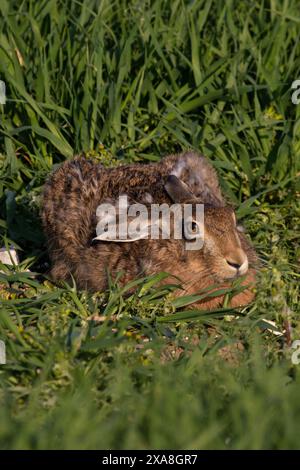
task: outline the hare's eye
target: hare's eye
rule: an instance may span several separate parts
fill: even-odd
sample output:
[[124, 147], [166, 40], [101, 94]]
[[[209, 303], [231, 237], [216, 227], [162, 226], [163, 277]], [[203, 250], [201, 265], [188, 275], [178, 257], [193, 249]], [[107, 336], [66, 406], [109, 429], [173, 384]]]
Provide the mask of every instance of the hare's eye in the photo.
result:
[[198, 223], [194, 221], [183, 221], [183, 233], [186, 239], [192, 240], [198, 236], [200, 232], [200, 228]]
[[198, 224], [195, 222], [191, 222], [191, 231], [194, 233], [196, 233], [198, 229]]

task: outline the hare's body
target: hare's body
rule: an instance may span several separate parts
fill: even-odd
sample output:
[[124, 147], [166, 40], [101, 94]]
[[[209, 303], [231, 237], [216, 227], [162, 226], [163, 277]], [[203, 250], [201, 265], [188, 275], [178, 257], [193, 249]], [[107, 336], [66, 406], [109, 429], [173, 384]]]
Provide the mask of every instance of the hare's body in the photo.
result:
[[[191, 152], [168, 156], [158, 163], [125, 165], [113, 168], [107, 168], [81, 157], [66, 162], [51, 175], [45, 186], [42, 216], [45, 232], [48, 239], [50, 257], [53, 265], [51, 275], [56, 280], [69, 280], [73, 276], [78, 286], [92, 291], [105, 289], [107, 285], [107, 268], [112, 275], [121, 271], [125, 272], [121, 280], [125, 283], [140, 275], [146, 275], [161, 271], [166, 271], [181, 278], [185, 289], [191, 294], [218, 282], [229, 286], [228, 280], [245, 271], [231, 274], [232, 266], [243, 266], [248, 273], [243, 283], [253, 283], [255, 275], [254, 269], [247, 266], [255, 261], [255, 253], [244, 236], [237, 232], [232, 217], [232, 210], [226, 207], [219, 186], [217, 175], [208, 161], [203, 157]], [[184, 199], [177, 201], [173, 186], [174, 181], [183, 185], [182, 190], [191, 203], [203, 203], [207, 206], [205, 227], [207, 241], [202, 250], [187, 252], [184, 247], [184, 241], [171, 238], [167, 240], [158, 240], [144, 239], [133, 242], [120, 243], [102, 242], [92, 243], [95, 233], [97, 221], [96, 214], [97, 207], [104, 201], [109, 200], [115, 201], [120, 195], [126, 194], [132, 201], [159, 204], [177, 202], [183, 203]], [[232, 305], [238, 305], [248, 303], [253, 297], [252, 291], [247, 289], [233, 298]], [[210, 300], [206, 299], [202, 303], [203, 307], [210, 308], [222, 303], [222, 296]], [[218, 237], [223, 232], [219, 242]]]

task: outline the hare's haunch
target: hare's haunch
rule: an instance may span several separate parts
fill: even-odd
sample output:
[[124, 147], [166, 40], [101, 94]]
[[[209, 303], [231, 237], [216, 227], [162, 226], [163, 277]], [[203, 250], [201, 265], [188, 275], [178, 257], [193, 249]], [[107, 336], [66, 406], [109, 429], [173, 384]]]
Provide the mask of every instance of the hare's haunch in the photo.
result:
[[[141, 275], [147, 275], [164, 271], [179, 277], [186, 292], [190, 294], [212, 286], [230, 287], [236, 277], [243, 276], [242, 284], [248, 287], [231, 299], [231, 306], [237, 306], [249, 303], [255, 297], [252, 290], [255, 282], [255, 272], [256, 255], [245, 235], [238, 230], [233, 209], [227, 206], [222, 195], [216, 173], [206, 158], [194, 152], [186, 152], [181, 154], [168, 156], [157, 163], [124, 165], [113, 168], [106, 168], [83, 157], [78, 157], [66, 162], [58, 169], [51, 174], [45, 186], [43, 199], [42, 218], [52, 265], [51, 275], [53, 279], [69, 281], [73, 276], [79, 288], [95, 291], [105, 289], [108, 283], [107, 272], [114, 276], [120, 271], [125, 272], [121, 281], [125, 283]], [[121, 195], [127, 195], [129, 202], [148, 204], [191, 204], [193, 212], [197, 204], [204, 204], [204, 243], [202, 249], [196, 250], [187, 250], [185, 238], [177, 239], [172, 231], [168, 239], [142, 238], [134, 241], [122, 242], [117, 240], [113, 242], [99, 240], [93, 241], [96, 237], [97, 218], [96, 214], [98, 206], [104, 202], [115, 204]], [[223, 295], [216, 297], [208, 297], [199, 302], [199, 306], [210, 309], [222, 305]]]

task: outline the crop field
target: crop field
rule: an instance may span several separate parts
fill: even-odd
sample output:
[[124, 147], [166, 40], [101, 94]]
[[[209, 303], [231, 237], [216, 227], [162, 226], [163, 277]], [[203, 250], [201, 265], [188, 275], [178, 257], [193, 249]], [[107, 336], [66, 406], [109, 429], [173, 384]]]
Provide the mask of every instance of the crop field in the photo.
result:
[[[0, 104], [0, 247], [16, 247], [21, 263], [0, 266], [0, 338], [6, 345], [6, 364], [0, 365], [0, 449], [300, 449], [300, 351], [292, 348], [300, 338], [299, 305], [299, 246], [300, 104], [294, 103], [292, 83], [300, 79], [300, 0], [227, 1], [211, 0], [75, 0], [0, 0], [0, 80], [6, 84], [6, 104]], [[193, 298], [183, 295], [175, 300], [172, 296], [180, 281], [161, 287], [162, 273], [135, 281], [136, 290], [127, 295], [132, 285], [121, 287], [117, 279], [112, 279], [108, 291], [91, 294], [72, 285], [52, 283], [48, 275], [49, 261], [40, 219], [41, 191], [49, 173], [66, 159], [82, 152], [107, 166], [127, 162], [149, 162], [185, 149], [194, 149], [208, 157], [217, 170], [224, 193], [232, 205], [259, 255], [260, 265], [255, 300], [245, 308], [229, 309], [227, 295], [223, 309], [204, 311], [192, 307]]]

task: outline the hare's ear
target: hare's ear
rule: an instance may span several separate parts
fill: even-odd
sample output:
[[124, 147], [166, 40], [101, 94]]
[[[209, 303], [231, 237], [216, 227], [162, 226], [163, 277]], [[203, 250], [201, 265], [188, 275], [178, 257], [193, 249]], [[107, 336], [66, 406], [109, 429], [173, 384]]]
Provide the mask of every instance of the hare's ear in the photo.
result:
[[148, 238], [151, 225], [146, 208], [140, 204], [129, 204], [127, 195], [121, 195], [117, 201], [110, 202], [106, 201], [99, 206], [98, 206], [96, 214], [98, 221], [96, 228], [96, 232], [97, 236], [93, 240], [112, 242], [131, 242], [143, 239]]
[[140, 240], [149, 238], [150, 230], [151, 226], [148, 221], [138, 221], [136, 217], [136, 220], [131, 220], [127, 223], [111, 223], [103, 227], [99, 222], [96, 229], [97, 236], [93, 240], [105, 241], [107, 242], [128, 243]]
[[194, 198], [194, 197], [193, 193], [189, 190], [188, 186], [174, 175], [169, 175], [167, 179], [166, 183], [164, 187], [166, 191], [174, 203], [182, 203], [186, 201]]

